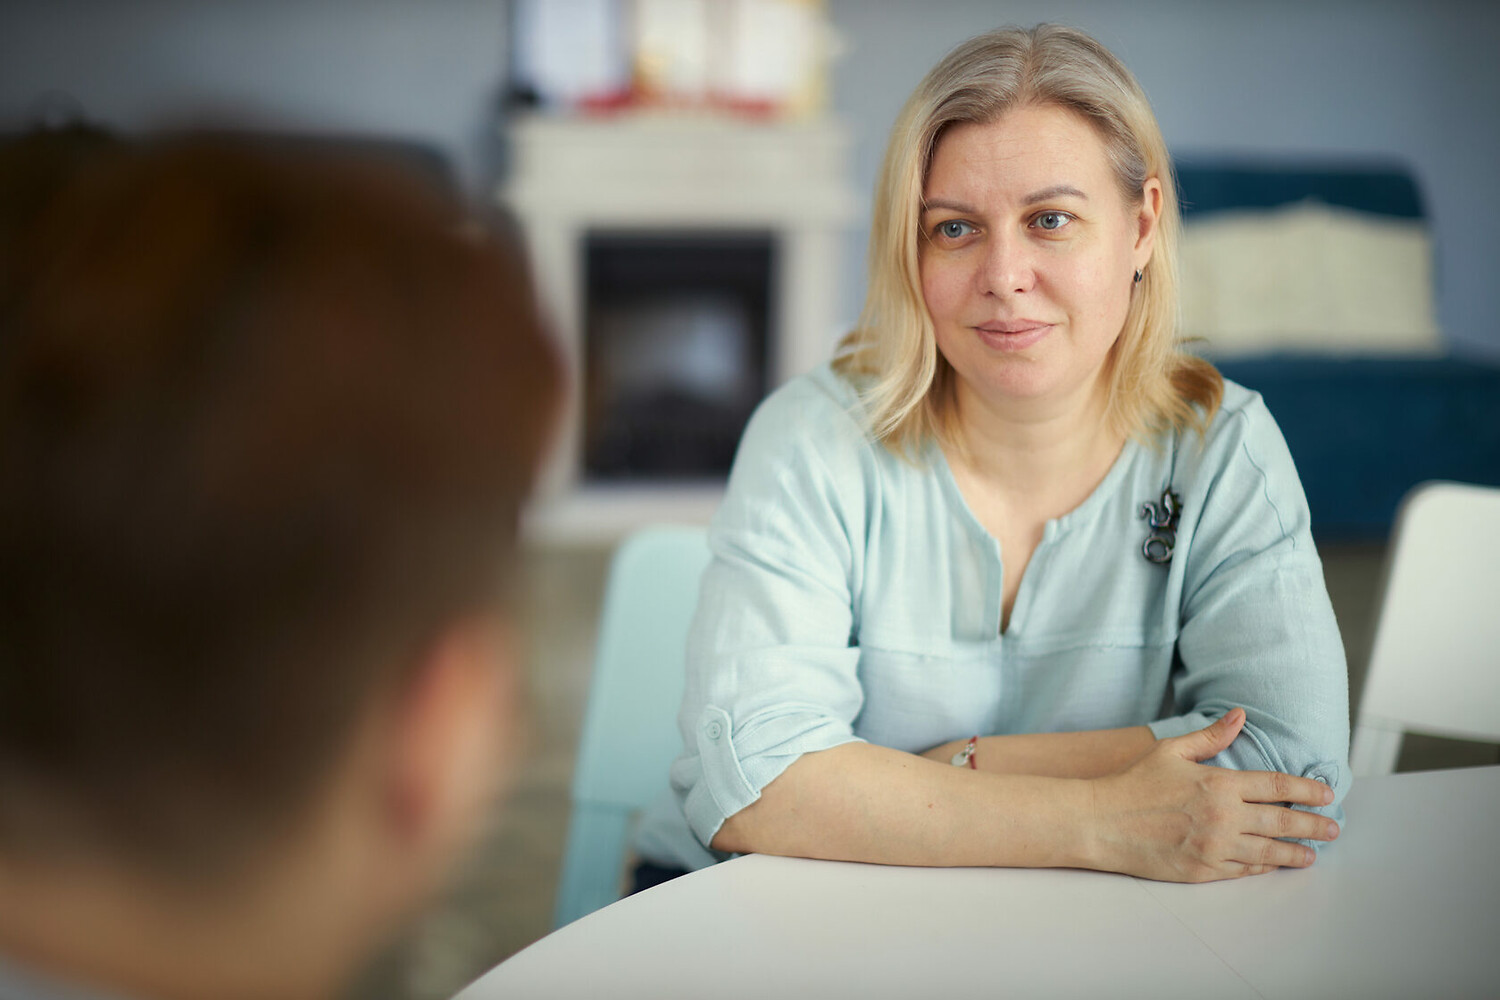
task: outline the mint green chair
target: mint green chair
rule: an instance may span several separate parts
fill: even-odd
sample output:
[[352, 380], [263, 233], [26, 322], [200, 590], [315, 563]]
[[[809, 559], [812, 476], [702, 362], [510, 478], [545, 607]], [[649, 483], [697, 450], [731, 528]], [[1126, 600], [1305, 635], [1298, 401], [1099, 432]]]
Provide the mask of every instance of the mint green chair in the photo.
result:
[[560, 927], [616, 900], [620, 896], [627, 832], [632, 816], [668, 787], [668, 768], [682, 746], [675, 719], [684, 687], [686, 637], [697, 600], [698, 582], [710, 556], [703, 528], [658, 526], [642, 529], [625, 540], [612, 558], [604, 596], [595, 664], [572, 787], [572, 811], [555, 911], [555, 926]]

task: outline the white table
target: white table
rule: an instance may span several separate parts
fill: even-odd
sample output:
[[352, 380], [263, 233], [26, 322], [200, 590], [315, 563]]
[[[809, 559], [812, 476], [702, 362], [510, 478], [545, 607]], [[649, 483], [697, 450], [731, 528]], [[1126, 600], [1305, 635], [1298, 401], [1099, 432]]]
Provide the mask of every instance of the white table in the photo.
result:
[[747, 855], [625, 899], [559, 930], [496, 967], [459, 996], [463, 1000], [499, 998], [867, 998], [970, 1000], [999, 996], [1190, 997], [1500, 997], [1500, 767], [1407, 774], [1357, 781], [1346, 803], [1346, 834], [1310, 868], [1204, 885], [1177, 885], [1077, 870], [915, 869]]

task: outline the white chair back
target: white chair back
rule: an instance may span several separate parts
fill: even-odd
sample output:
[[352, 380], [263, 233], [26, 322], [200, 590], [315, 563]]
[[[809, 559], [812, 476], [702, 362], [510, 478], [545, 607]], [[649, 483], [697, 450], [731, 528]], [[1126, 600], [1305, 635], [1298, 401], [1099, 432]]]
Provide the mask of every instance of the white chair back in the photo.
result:
[[1500, 488], [1433, 482], [1415, 488], [1404, 499], [1397, 520], [1365, 686], [1356, 721], [1350, 764], [1357, 776], [1392, 773], [1405, 731], [1500, 743]]

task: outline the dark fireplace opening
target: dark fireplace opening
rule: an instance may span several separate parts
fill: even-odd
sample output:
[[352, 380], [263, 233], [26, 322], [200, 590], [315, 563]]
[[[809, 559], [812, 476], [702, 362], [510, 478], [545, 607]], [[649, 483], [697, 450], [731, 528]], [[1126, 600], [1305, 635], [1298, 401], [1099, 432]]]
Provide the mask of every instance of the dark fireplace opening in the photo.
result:
[[585, 245], [584, 469], [587, 479], [612, 480], [713, 479], [727, 474], [746, 420], [767, 391], [770, 359], [774, 236], [765, 232], [590, 232]]

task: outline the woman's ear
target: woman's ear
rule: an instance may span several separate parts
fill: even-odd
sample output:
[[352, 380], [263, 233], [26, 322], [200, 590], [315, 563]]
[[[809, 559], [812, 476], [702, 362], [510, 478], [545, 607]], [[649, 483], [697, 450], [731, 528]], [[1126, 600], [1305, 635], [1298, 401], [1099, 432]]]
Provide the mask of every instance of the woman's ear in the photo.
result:
[[1160, 179], [1151, 176], [1145, 182], [1142, 189], [1142, 196], [1135, 217], [1137, 235], [1134, 247], [1134, 258], [1137, 269], [1144, 269], [1150, 259], [1163, 206], [1163, 191]]
[[387, 838], [396, 849], [428, 857], [440, 867], [469, 840], [514, 762], [520, 746], [518, 657], [513, 625], [495, 614], [456, 621], [434, 639], [394, 695], [383, 797]]

